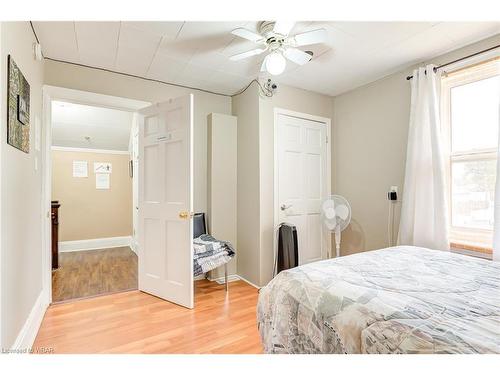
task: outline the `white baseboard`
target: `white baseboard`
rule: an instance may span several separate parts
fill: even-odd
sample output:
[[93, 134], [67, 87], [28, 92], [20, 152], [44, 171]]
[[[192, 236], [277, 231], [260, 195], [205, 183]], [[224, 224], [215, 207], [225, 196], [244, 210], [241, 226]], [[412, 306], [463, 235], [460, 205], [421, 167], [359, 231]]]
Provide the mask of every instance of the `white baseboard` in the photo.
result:
[[[260, 289], [261, 288], [239, 275], [235, 274], [231, 274], [233, 275], [228, 275], [228, 282], [232, 282], [240, 280], [245, 282], [250, 285], [258, 289]], [[214, 282], [214, 281], [218, 283], [219, 284], [223, 284], [225, 283], [225, 279], [223, 275], [222, 277], [214, 278], [208, 278], [209, 281]]]
[[66, 241], [59, 241], [59, 252], [66, 252], [86, 250], [94, 250], [108, 248], [130, 246], [132, 241], [131, 236], [125, 236], [121, 237], [117, 237], [101, 238], [84, 240]]
[[[214, 281], [218, 283], [219, 284], [223, 284], [225, 283], [225, 279], [223, 275], [222, 277], [214, 278], [208, 278], [209, 281], [214, 282]], [[238, 276], [239, 275], [232, 274], [234, 275], [228, 275], [228, 282], [232, 282], [240, 280]]]
[[138, 255], [138, 244], [135, 240], [134, 237], [131, 237], [130, 242], [130, 247], [133, 252], [137, 255]]
[[253, 283], [243, 277], [239, 275], [235, 275], [242, 281], [243, 281], [252, 286], [255, 288], [260, 289], [260, 287]]
[[47, 294], [43, 291], [41, 291], [30, 312], [11, 349], [18, 353], [29, 353], [30, 348], [31, 349], [41, 324], [49, 302]]

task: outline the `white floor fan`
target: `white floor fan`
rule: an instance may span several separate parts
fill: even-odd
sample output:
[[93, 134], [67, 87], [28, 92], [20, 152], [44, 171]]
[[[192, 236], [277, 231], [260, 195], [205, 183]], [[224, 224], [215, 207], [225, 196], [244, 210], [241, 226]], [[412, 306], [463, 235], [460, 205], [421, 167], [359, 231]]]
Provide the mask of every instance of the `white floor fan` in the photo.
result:
[[323, 201], [322, 208], [322, 219], [325, 226], [330, 232], [335, 233], [336, 257], [338, 258], [340, 254], [341, 232], [349, 225], [351, 218], [351, 208], [349, 202], [343, 196], [337, 195], [332, 195]]

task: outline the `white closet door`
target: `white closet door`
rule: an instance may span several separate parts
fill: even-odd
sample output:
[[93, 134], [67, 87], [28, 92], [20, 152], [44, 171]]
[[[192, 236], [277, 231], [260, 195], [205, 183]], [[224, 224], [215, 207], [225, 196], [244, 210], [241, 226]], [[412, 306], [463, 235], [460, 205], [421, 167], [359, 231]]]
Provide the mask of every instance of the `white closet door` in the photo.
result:
[[193, 308], [193, 266], [192, 235], [193, 231], [191, 215], [193, 207], [193, 157], [192, 145], [193, 125], [193, 96], [189, 95], [145, 108], [139, 112], [139, 289], [148, 293], [189, 308]]
[[327, 258], [328, 236], [324, 231], [321, 219], [321, 203], [328, 194], [327, 167], [327, 128], [325, 123], [318, 122], [280, 114], [278, 118], [278, 137], [277, 141], [278, 153], [278, 202], [279, 222], [287, 222], [295, 225], [297, 230], [299, 253], [299, 265]]

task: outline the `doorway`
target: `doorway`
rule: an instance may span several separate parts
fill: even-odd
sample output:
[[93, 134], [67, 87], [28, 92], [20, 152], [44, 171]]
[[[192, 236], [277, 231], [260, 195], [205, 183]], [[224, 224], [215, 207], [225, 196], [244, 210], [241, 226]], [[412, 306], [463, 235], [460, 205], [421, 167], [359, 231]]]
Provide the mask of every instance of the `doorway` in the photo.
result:
[[136, 192], [137, 152], [137, 117], [135, 112], [150, 103], [68, 89], [46, 86], [44, 90], [44, 116], [45, 132], [43, 163], [44, 168], [43, 205], [48, 215], [43, 227], [44, 241], [44, 259], [43, 286], [51, 302], [58, 302], [133, 289], [137, 289], [137, 277], [138, 262], [136, 240], [136, 221], [137, 211], [133, 202]]
[[52, 180], [51, 196], [53, 245], [52, 260], [52, 301], [57, 302], [129, 290], [137, 289], [137, 256], [132, 242], [133, 236], [132, 152], [134, 120], [133, 113], [120, 110], [65, 101], [53, 101], [51, 110], [52, 142], [51, 148]]
[[[43, 276], [43, 289], [52, 303], [52, 256], [51, 252], [52, 238], [51, 202], [52, 194], [52, 151], [53, 131], [52, 108], [54, 101], [128, 112], [136, 129], [130, 131], [127, 168], [133, 192], [130, 197], [132, 229], [131, 235], [106, 238], [100, 244], [106, 250], [110, 247], [128, 247], [137, 253], [137, 285], [139, 290], [189, 308], [193, 308], [193, 260], [192, 241], [193, 227], [191, 218], [193, 214], [193, 94], [150, 105], [146, 102], [56, 87], [45, 86], [43, 99], [45, 132], [43, 164], [44, 168], [43, 196], [42, 205], [47, 215], [42, 228], [44, 237]], [[109, 173], [114, 173], [112, 162], [71, 159], [71, 178], [92, 177], [92, 188], [98, 190], [109, 190], [112, 183]], [[95, 250], [95, 241], [91, 240], [78, 240], [68, 245], [70, 249], [83, 243]], [[117, 220], [117, 210], [109, 209], [115, 216], [107, 221]], [[125, 246], [121, 237], [128, 237]], [[112, 272], [114, 277], [120, 272]]]
[[331, 168], [330, 131], [330, 119], [279, 109], [275, 109], [275, 227], [284, 222], [292, 224], [296, 227], [297, 231], [299, 255], [299, 265], [321, 260], [327, 258], [330, 252], [331, 242], [329, 232], [324, 229], [321, 219], [321, 205], [324, 199], [330, 195], [331, 187], [330, 172]]

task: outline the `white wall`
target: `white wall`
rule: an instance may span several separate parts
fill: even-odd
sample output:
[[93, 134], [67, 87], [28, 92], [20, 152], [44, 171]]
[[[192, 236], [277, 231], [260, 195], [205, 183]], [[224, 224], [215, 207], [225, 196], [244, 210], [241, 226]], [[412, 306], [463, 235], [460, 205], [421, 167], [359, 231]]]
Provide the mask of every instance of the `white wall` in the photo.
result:
[[[1, 112], [0, 159], [1, 168], [0, 187], [1, 192], [0, 221], [1, 255], [1, 344], [2, 348], [10, 348], [14, 344], [42, 290], [42, 270], [41, 266], [42, 252], [42, 218], [44, 214], [41, 207], [42, 176], [41, 159], [41, 151], [35, 151], [35, 119], [38, 118], [42, 124], [42, 106], [43, 62], [36, 62], [33, 57], [33, 44], [35, 40], [29, 22], [3, 22], [0, 45], [0, 98]], [[7, 57], [10, 53], [30, 85], [30, 153], [27, 154], [7, 144], [6, 124], [7, 82]], [[39, 168], [35, 171], [35, 158], [37, 156]]]
[[207, 115], [212, 112], [231, 114], [231, 97], [207, 93], [200, 91], [154, 82], [110, 72], [63, 63], [51, 61], [45, 61], [45, 83], [49, 85], [81, 90], [109, 95], [146, 101], [154, 103], [185, 95], [192, 92], [194, 96], [194, 208], [196, 212], [206, 212], [207, 206]]
[[[237, 239], [237, 117], [217, 113], [213, 113], [208, 116], [208, 221], [208, 226], [211, 234], [216, 238], [230, 242], [236, 248], [236, 256], [227, 264], [228, 275], [236, 274], [238, 248]], [[219, 267], [210, 273], [210, 278], [215, 279], [224, 276], [223, 268]]]
[[[333, 99], [334, 125], [333, 147], [334, 153], [334, 191], [344, 196], [350, 201], [352, 208], [352, 223], [342, 236], [341, 254], [344, 255], [388, 246], [387, 231], [388, 203], [386, 195], [390, 185], [399, 185], [399, 197], [402, 197], [404, 177], [410, 104], [410, 83], [404, 78], [411, 74], [413, 67], [387, 77], [344, 94], [337, 96]], [[418, 65], [433, 63], [437, 65], [457, 59], [500, 43], [500, 34], [493, 37], [435, 58], [430, 61]], [[396, 223], [399, 223], [400, 202], [396, 211]]]
[[259, 163], [259, 95], [257, 86], [253, 83], [243, 94], [233, 97], [233, 115], [238, 117], [237, 152], [237, 239], [238, 243], [237, 264], [237, 274], [257, 285], [260, 283], [260, 190]]

